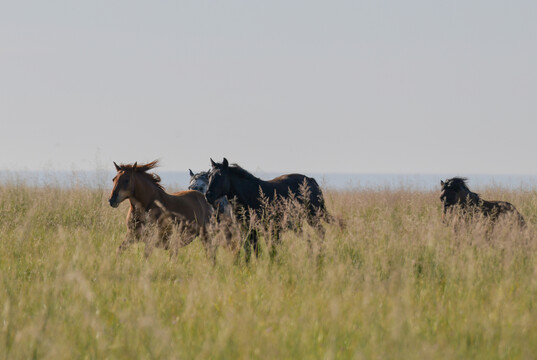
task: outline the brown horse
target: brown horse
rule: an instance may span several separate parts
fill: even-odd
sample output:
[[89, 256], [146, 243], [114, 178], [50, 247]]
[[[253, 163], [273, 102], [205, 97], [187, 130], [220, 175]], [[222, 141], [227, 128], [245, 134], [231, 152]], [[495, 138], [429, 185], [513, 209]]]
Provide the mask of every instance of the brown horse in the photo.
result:
[[156, 225], [158, 234], [156, 247], [170, 248], [169, 237], [172, 223], [177, 223], [185, 236], [182, 240], [181, 245], [187, 245], [199, 235], [207, 247], [207, 234], [206, 229], [211, 217], [212, 208], [200, 192], [191, 190], [168, 194], [160, 183], [160, 176], [147, 172], [158, 165], [157, 160], [140, 166], [136, 163], [118, 165], [114, 162], [117, 173], [113, 180], [114, 186], [109, 199], [110, 205], [115, 208], [127, 198], [130, 202], [130, 207], [127, 217], [127, 235], [117, 250], [119, 254], [135, 241], [144, 240], [146, 244], [146, 257], [150, 252], [151, 248], [148, 244], [146, 239], [142, 238], [143, 229], [148, 225]]
[[476, 212], [480, 213], [487, 218], [493, 223], [497, 221], [500, 216], [512, 216], [520, 227], [525, 227], [525, 222], [523, 217], [511, 203], [503, 201], [491, 201], [483, 200], [477, 193], [471, 192], [466, 183], [467, 179], [465, 178], [454, 177], [445, 181], [441, 181], [441, 194], [440, 199], [443, 204], [443, 208], [444, 216], [457, 207], [465, 213], [471, 213]]

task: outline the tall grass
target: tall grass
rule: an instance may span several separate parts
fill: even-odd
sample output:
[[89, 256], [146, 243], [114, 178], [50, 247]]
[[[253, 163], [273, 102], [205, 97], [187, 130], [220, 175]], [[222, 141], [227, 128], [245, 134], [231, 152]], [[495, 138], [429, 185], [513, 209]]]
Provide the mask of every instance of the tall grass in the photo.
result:
[[338, 221], [326, 225], [324, 237], [308, 226], [301, 233], [283, 232], [277, 254], [272, 259], [265, 244], [258, 259], [245, 264], [227, 250], [219, 249], [215, 261], [207, 255], [199, 240], [180, 250], [175, 258], [159, 248], [146, 260], [142, 243], [116, 257], [116, 249], [125, 236], [126, 203], [114, 210], [107, 205], [105, 191], [86, 188], [38, 188], [13, 184], [0, 186], [0, 358], [40, 358], [51, 359], [96, 358], [126, 359], [139, 358], [203, 359], [296, 358], [356, 359], [469, 358], [498, 359], [534, 358], [537, 353], [537, 193], [487, 188], [482, 194], [485, 199], [507, 200], [516, 205], [529, 224], [525, 231], [500, 223], [491, 233], [482, 223], [456, 229], [443, 223], [438, 193], [410, 191], [330, 191], [326, 195], [328, 209]]

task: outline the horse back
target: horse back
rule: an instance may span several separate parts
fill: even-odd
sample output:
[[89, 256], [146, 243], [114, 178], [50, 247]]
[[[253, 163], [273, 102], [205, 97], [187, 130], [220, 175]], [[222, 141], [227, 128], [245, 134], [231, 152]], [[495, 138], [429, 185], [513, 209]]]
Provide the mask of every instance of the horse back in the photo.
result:
[[300, 195], [300, 191], [305, 182], [310, 195], [309, 200], [311, 204], [317, 207], [324, 207], [324, 202], [321, 189], [315, 179], [305, 176], [305, 175], [293, 173], [279, 176], [267, 182], [271, 184], [275, 187], [276, 191], [279, 195], [286, 195], [290, 192], [296, 195]]
[[205, 225], [210, 221], [212, 207], [210, 205], [206, 200], [204, 195], [198, 191], [192, 190], [186, 190], [171, 194], [169, 200], [165, 205], [168, 210], [174, 213], [177, 213], [183, 216], [190, 221], [196, 221], [201, 225]]
[[519, 212], [515, 207], [515, 206], [508, 202], [504, 201], [483, 201], [482, 207], [484, 211], [485, 215], [490, 216], [497, 218], [501, 215], [511, 215], [516, 217], [521, 226], [525, 226], [525, 220]]

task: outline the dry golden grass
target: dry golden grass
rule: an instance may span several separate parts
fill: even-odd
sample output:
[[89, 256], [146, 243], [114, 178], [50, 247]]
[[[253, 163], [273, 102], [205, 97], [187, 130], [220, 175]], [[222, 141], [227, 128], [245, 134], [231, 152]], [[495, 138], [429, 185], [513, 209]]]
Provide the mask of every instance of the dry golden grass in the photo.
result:
[[481, 223], [455, 228], [442, 223], [439, 193], [408, 191], [329, 191], [326, 195], [329, 210], [339, 222], [327, 225], [324, 238], [307, 226], [302, 233], [285, 232], [276, 256], [272, 260], [264, 244], [259, 258], [247, 264], [222, 248], [214, 261], [206, 256], [199, 240], [180, 250], [176, 258], [161, 250], [155, 250], [149, 260], [144, 258], [143, 244], [135, 245], [117, 258], [116, 250], [125, 233], [126, 204], [117, 209], [108, 207], [106, 190], [35, 188], [22, 185], [4, 185], [0, 189], [0, 357], [60, 359], [83, 358], [167, 358], [176, 359], [237, 358], [415, 359], [432, 358], [534, 358], [537, 353], [537, 237], [537, 193], [486, 188], [483, 198], [511, 201], [525, 217], [529, 227], [523, 231], [501, 223], [491, 232]]

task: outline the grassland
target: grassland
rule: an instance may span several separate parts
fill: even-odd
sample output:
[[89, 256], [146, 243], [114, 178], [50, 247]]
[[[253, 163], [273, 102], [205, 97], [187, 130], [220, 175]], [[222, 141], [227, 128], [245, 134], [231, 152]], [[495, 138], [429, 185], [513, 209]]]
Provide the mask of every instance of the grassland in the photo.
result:
[[258, 258], [247, 264], [222, 248], [214, 261], [206, 256], [199, 240], [180, 250], [176, 258], [161, 250], [155, 250], [149, 259], [144, 258], [143, 244], [134, 246], [118, 257], [115, 250], [125, 235], [126, 203], [114, 210], [106, 203], [107, 191], [85, 188], [60, 189], [55, 187], [35, 188], [21, 184], [0, 184], [0, 358], [11, 359], [27, 358], [58, 359], [90, 358], [105, 359], [162, 358], [177, 359], [350, 359], [468, 359], [524, 359], [537, 357], [537, 192], [519, 190], [483, 189], [483, 198], [509, 201], [516, 205], [530, 226], [524, 231], [501, 224], [491, 234], [482, 223], [455, 229], [442, 223], [439, 193], [410, 191], [329, 191], [326, 195], [329, 212], [346, 225], [327, 224], [324, 239], [307, 227], [303, 233], [284, 232], [278, 253], [272, 260], [265, 249]]

